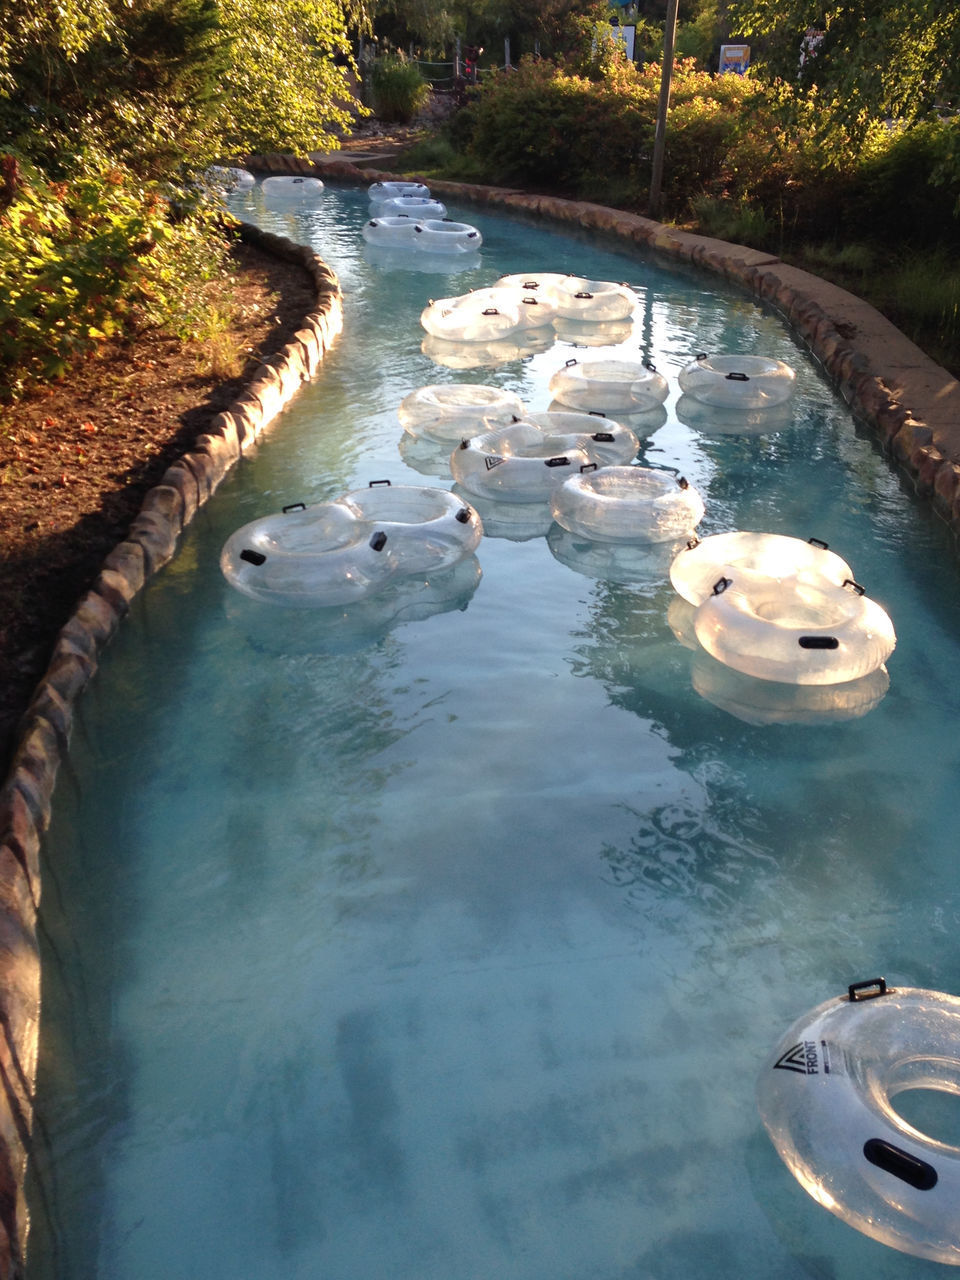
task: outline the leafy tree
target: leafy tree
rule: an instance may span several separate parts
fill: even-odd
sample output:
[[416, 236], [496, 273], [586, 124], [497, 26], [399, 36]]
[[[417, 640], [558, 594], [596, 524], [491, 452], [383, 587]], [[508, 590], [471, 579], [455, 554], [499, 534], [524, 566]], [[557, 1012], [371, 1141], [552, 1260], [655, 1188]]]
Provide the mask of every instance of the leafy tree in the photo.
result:
[[130, 159], [143, 173], [162, 174], [193, 152], [201, 152], [215, 120], [221, 79], [229, 63], [229, 46], [220, 25], [216, 0], [131, 0], [122, 21], [89, 34], [86, 44], [70, 53], [52, 36], [46, 43], [37, 38], [26, 41], [6, 65], [14, 85], [0, 96], [0, 127], [8, 142], [13, 141], [56, 174], [70, 166], [71, 157], [93, 143], [118, 159]]
[[[854, 137], [864, 137], [872, 121], [891, 117], [906, 124], [928, 112], [938, 94], [955, 92], [960, 82], [960, 8], [933, 0], [848, 0], [844, 3], [813, 3], [809, 0], [731, 0], [728, 17], [745, 37], [760, 37], [761, 70], [799, 84], [800, 88], [834, 104]], [[800, 64], [804, 39], [811, 28], [823, 36]]]
[[99, 343], [153, 324], [180, 336], [200, 334], [212, 321], [205, 283], [222, 269], [226, 247], [213, 207], [189, 178], [213, 159], [259, 149], [302, 151], [324, 147], [350, 118], [348, 18], [362, 22], [357, 0], [29, 0], [0, 0], [0, 386], [15, 395], [33, 378], [56, 376]]
[[606, 0], [449, 0], [440, 6], [433, 0], [371, 0], [375, 30], [402, 46], [412, 39], [437, 51], [448, 49], [456, 36], [483, 45], [510, 36], [518, 56], [521, 51], [531, 52], [537, 41], [545, 57], [564, 53], [574, 35], [573, 24], [577, 18], [587, 14], [608, 17], [611, 11]]
[[344, 6], [337, 0], [218, 0], [223, 27], [231, 42], [231, 65], [224, 78], [218, 141], [222, 150], [289, 150], [302, 151], [322, 149], [335, 141], [333, 129], [349, 125], [351, 97], [347, 74], [351, 61]]
[[380, 37], [386, 37], [401, 48], [413, 40], [430, 51], [442, 52], [451, 44], [457, 33], [463, 29], [464, 17], [461, 5], [455, 0], [448, 4], [437, 4], [435, 0], [371, 0], [370, 7], [374, 28]]
[[78, 0], [42, 0], [23, 6], [16, 0], [0, 0], [0, 16], [12, 19], [0, 37], [0, 144], [14, 144], [50, 169], [90, 142], [150, 174], [169, 174], [180, 161], [199, 166], [215, 155], [248, 149], [316, 150], [332, 142], [331, 129], [348, 124], [350, 48], [346, 24], [355, 0], [115, 0], [89, 0], [86, 18]]

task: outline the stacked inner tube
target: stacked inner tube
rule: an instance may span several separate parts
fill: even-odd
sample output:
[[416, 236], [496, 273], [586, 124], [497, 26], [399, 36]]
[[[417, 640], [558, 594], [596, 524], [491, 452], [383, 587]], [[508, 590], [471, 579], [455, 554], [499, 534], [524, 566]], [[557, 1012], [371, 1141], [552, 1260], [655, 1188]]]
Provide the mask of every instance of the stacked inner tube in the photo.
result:
[[221, 553], [221, 569], [231, 585], [252, 598], [275, 605], [313, 607], [352, 603], [382, 590], [396, 578], [449, 568], [474, 551], [482, 536], [482, 523], [473, 508], [447, 490], [374, 482], [366, 489], [349, 492], [335, 501], [313, 505], [296, 504], [239, 528], [226, 542]]
[[867, 597], [844, 561], [823, 544], [777, 535], [736, 532], [693, 542], [675, 558], [669, 574], [677, 591], [696, 606], [694, 628], [699, 645], [725, 665], [755, 678], [804, 685], [827, 685], [854, 681], [880, 668], [895, 648], [896, 638], [891, 620], [879, 604]]

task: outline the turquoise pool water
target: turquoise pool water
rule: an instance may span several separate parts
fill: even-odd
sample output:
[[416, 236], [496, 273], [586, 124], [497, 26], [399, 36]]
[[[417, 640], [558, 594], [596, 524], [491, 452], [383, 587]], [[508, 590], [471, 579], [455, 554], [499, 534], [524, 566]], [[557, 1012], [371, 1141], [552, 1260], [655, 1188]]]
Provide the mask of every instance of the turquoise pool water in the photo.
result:
[[[940, 1270], [863, 1238], [813, 1203], [781, 1164], [763, 1132], [753, 1095], [761, 1063], [794, 1017], [862, 978], [960, 992], [960, 901], [954, 831], [959, 613], [956, 559], [947, 532], [913, 501], [778, 320], [706, 276], [670, 271], [586, 237], [453, 206], [485, 236], [480, 265], [451, 276], [386, 266], [363, 247], [364, 193], [329, 189], [315, 211], [294, 213], [247, 200], [244, 215], [315, 246], [342, 277], [347, 331], [315, 379], [197, 517], [176, 558], [139, 598], [79, 708], [70, 764], [62, 770], [43, 868], [44, 1007], [30, 1277], [72, 1280], [359, 1280], [645, 1280], [664, 1277], [918, 1277]], [[492, 381], [545, 410], [549, 377], [573, 352], [565, 345], [491, 369], [451, 370], [423, 355], [418, 317], [427, 300], [530, 270], [568, 270], [637, 285], [645, 306], [627, 349], [652, 356], [674, 390], [640, 457], [682, 471], [705, 497], [704, 534], [740, 527], [822, 538], [843, 555], [898, 629], [888, 692], [863, 716], [813, 715], [728, 680], [680, 640], [663, 558], [624, 564], [562, 540], [533, 512], [524, 526], [493, 512], [476, 560], [428, 596], [396, 600], [393, 620], [360, 614], [337, 629], [307, 613], [260, 612], [224, 582], [218, 551], [235, 527], [294, 501], [319, 502], [375, 479], [447, 485], [440, 457], [402, 445], [396, 405], [413, 388], [437, 381]], [[793, 422], [771, 435], [707, 434], [677, 405], [676, 371], [698, 350], [772, 353], [799, 369]]]

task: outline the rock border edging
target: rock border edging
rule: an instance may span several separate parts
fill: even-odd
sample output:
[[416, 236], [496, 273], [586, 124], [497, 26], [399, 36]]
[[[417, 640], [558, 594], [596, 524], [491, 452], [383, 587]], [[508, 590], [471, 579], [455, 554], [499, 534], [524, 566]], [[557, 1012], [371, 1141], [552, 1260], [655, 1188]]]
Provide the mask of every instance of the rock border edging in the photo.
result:
[[23, 1280], [28, 1226], [24, 1181], [30, 1151], [40, 1015], [40, 961], [36, 927], [41, 892], [40, 845], [50, 820], [52, 796], [58, 768], [67, 751], [76, 698], [97, 670], [99, 653], [115, 633], [130, 604], [149, 578], [173, 557], [181, 533], [256, 439], [317, 369], [343, 327], [342, 294], [336, 273], [311, 249], [246, 223], [239, 230], [241, 238], [284, 260], [301, 265], [314, 281], [318, 301], [288, 344], [258, 368], [230, 408], [216, 416], [190, 450], [170, 465], [159, 483], [148, 491], [126, 538], [106, 556], [100, 572], [57, 637], [49, 665], [23, 717], [9, 773], [0, 790], [0, 1194], [0, 1280]]

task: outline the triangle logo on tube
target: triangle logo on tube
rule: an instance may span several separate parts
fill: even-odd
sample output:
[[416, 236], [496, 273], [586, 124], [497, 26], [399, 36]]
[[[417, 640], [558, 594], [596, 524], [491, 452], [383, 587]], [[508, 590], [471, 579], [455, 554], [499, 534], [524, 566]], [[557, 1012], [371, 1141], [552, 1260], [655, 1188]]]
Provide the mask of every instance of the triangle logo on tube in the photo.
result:
[[818, 1058], [816, 1044], [812, 1041], [803, 1041], [797, 1043], [785, 1051], [774, 1064], [774, 1069], [786, 1070], [806, 1075], [818, 1073]]

